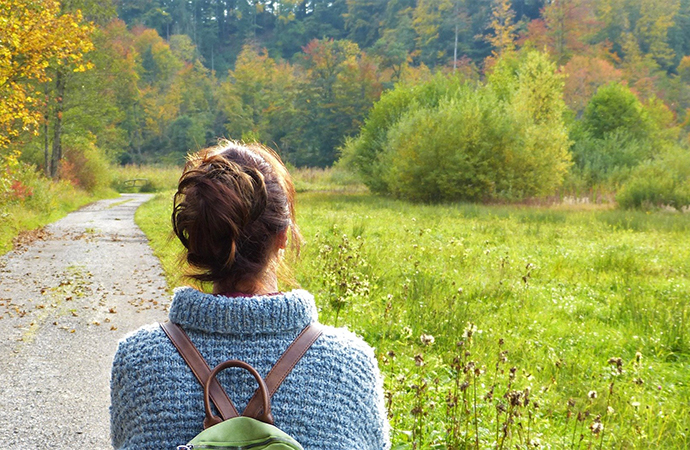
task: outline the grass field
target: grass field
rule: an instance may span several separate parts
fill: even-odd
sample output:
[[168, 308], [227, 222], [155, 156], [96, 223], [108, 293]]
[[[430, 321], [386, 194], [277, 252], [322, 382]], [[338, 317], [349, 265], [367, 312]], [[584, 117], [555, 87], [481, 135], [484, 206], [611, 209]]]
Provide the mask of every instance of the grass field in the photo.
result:
[[[581, 210], [469, 205], [416, 205], [360, 193], [306, 192], [298, 195], [298, 216], [306, 243], [293, 271], [299, 284], [316, 295], [322, 322], [353, 329], [375, 347], [384, 377], [394, 448], [433, 448], [674, 449], [690, 448], [690, 269], [690, 216], [660, 212], [626, 212], [602, 209]], [[164, 193], [138, 210], [137, 219], [163, 262], [171, 286], [181, 284], [177, 262], [178, 245], [170, 236], [169, 214], [171, 193]]]

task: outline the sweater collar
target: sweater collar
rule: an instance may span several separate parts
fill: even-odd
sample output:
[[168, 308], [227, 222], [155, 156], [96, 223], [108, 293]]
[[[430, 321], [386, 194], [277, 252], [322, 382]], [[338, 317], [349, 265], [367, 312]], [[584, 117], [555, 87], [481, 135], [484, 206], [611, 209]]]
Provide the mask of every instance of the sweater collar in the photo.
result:
[[175, 288], [169, 314], [170, 320], [184, 327], [213, 333], [240, 334], [277, 333], [294, 330], [299, 330], [311, 323], [317, 321], [317, 312], [313, 296], [305, 290], [298, 290], [266, 296], [236, 297], [228, 297], [203, 293], [190, 287]]

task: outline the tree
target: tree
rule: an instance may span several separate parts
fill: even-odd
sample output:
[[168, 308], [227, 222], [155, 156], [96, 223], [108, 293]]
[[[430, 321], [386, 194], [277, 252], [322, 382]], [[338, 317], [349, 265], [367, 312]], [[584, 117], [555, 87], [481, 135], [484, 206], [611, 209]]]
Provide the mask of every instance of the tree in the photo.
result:
[[314, 40], [304, 48], [304, 56], [300, 65], [302, 69], [301, 78], [296, 94], [296, 107], [300, 113], [293, 130], [286, 138], [290, 140], [293, 151], [290, 155], [291, 161], [297, 165], [328, 166], [337, 159], [338, 149], [343, 143], [346, 137], [356, 134], [368, 110], [381, 93], [381, 82], [377, 75], [377, 64], [358, 48], [356, 43], [344, 40]]
[[543, 14], [544, 20], [547, 26], [553, 52], [557, 63], [564, 64], [574, 54], [581, 54], [586, 50], [587, 42], [593, 31], [593, 21], [591, 0], [554, 0], [544, 7]]
[[447, 26], [447, 20], [444, 20], [449, 16], [453, 16], [454, 5], [452, 0], [419, 0], [413, 12], [413, 26], [417, 35], [416, 40], [416, 52], [423, 63], [434, 65], [440, 61], [445, 61], [447, 45], [450, 41], [447, 37], [450, 30]]
[[645, 137], [649, 130], [650, 122], [642, 104], [634, 93], [626, 85], [619, 83], [612, 83], [599, 88], [588, 104], [584, 112], [582, 122], [586, 130], [596, 138], [603, 138], [606, 134], [622, 129], [640, 138]]
[[623, 75], [622, 71], [618, 69], [610, 62], [601, 58], [582, 55], [574, 55], [563, 68], [564, 75], [566, 73], [564, 92], [564, 97], [567, 105], [574, 110], [577, 115], [581, 114], [589, 101], [599, 87], [613, 82], [617, 82], [622, 80]]
[[50, 63], [55, 61], [59, 64], [69, 61], [73, 65], [72, 70], [80, 71], [89, 68], [82, 63], [84, 54], [93, 48], [89, 37], [94, 27], [84, 21], [80, 10], [62, 15], [59, 0], [46, 0], [39, 2], [28, 0], [6, 0], [0, 8], [0, 147], [6, 146], [24, 130], [35, 131], [41, 120], [41, 95], [36, 91], [32, 81], [44, 83], [50, 80], [47, 70]]
[[654, 0], [640, 0], [641, 4], [640, 9], [640, 17], [637, 21], [635, 31], [636, 36], [640, 44], [642, 51], [649, 54], [662, 68], [669, 68], [673, 63], [675, 59], [675, 54], [668, 41], [668, 30], [674, 26], [674, 17], [678, 13], [680, 5], [678, 0], [666, 0], [662, 1]]
[[[46, 172], [52, 177], [57, 177], [63, 155], [62, 136], [63, 138], [64, 116], [66, 109], [66, 95], [68, 95], [68, 88], [76, 73], [82, 72], [93, 67], [92, 63], [81, 64], [69, 57], [62, 57], [54, 60], [51, 65], [54, 73], [54, 84], [52, 88], [53, 105], [52, 112], [53, 132], [52, 151], [49, 159], [48, 145], [44, 149], [44, 155], [46, 166]], [[114, 11], [112, 4], [109, 0], [102, 1], [94, 0], [61, 0], [61, 14], [83, 14], [85, 18], [89, 20], [91, 25], [105, 24], [112, 18]], [[49, 120], [50, 111], [47, 107], [46, 120]], [[47, 124], [44, 130], [48, 130]], [[47, 94], [49, 89], [45, 88]], [[45, 141], [47, 144], [47, 136]]]
[[486, 40], [490, 43], [493, 48], [493, 53], [494, 57], [502, 57], [505, 53], [509, 53], [515, 49], [516, 31], [516, 27], [514, 23], [515, 14], [511, 7], [511, 0], [494, 0], [492, 11], [492, 16], [489, 28], [494, 34], [486, 36]]

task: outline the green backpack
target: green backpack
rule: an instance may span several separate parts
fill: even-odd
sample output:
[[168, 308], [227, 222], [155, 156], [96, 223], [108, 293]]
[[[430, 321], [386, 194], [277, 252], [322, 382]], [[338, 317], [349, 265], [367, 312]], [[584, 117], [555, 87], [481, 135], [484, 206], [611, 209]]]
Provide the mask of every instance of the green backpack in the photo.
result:
[[[211, 449], [216, 450], [303, 450], [302, 446], [293, 438], [273, 425], [273, 417], [271, 412], [270, 399], [284, 379], [322, 332], [321, 326], [315, 323], [307, 326], [288, 348], [268, 374], [264, 380], [254, 368], [244, 361], [230, 360], [221, 363], [212, 370], [180, 326], [169, 322], [160, 325], [204, 388], [204, 403], [205, 411], [204, 430], [185, 445], [178, 446], [177, 450]], [[249, 371], [257, 381], [259, 387], [240, 416], [216, 377], [219, 372], [230, 367], [238, 367]], [[211, 400], [222, 417], [214, 415], [210, 407]]]

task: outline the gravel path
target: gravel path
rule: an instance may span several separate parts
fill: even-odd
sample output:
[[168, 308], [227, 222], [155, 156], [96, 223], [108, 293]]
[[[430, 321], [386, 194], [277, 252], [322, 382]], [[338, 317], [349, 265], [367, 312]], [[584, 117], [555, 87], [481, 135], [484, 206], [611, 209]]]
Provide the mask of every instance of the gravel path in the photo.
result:
[[144, 324], [165, 319], [169, 302], [161, 267], [151, 250], [144, 235], [134, 222], [134, 211], [151, 196], [142, 194], [123, 194], [120, 198], [96, 202], [50, 225], [31, 242], [0, 258], [0, 441], [4, 447], [22, 449], [110, 449], [109, 424], [109, 375], [112, 358], [120, 338]]

